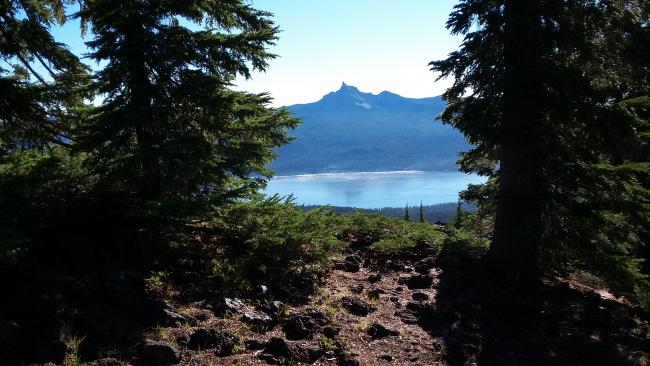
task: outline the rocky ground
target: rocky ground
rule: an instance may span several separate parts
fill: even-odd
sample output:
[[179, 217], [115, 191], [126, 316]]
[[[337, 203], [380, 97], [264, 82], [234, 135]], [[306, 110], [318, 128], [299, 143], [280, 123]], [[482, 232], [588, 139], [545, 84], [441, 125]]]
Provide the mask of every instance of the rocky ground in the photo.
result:
[[649, 365], [650, 340], [648, 324], [639, 310], [603, 291], [575, 281], [546, 280], [539, 296], [528, 300], [516, 300], [508, 288], [501, 287], [474, 262], [456, 257], [440, 258], [430, 248], [417, 248], [389, 254], [362, 249], [352, 250], [332, 263], [331, 269], [323, 273], [318, 286], [310, 295], [284, 294], [285, 302], [277, 301], [265, 287], [260, 287], [258, 296], [249, 299], [225, 298], [215, 301], [199, 301], [173, 307], [167, 304], [164, 313], [167, 321], [145, 333], [141, 342], [128, 353], [92, 361], [88, 365], [267, 365], [440, 365]]

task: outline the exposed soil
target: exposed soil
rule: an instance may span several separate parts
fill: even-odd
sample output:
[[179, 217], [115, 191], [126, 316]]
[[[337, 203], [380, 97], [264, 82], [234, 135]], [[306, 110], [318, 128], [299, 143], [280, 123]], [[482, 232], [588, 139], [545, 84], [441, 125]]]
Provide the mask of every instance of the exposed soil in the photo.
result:
[[315, 292], [290, 305], [272, 302], [272, 298], [263, 296], [253, 299], [231, 299], [221, 304], [200, 301], [173, 308], [178, 321], [172, 326], [161, 326], [146, 332], [143, 338], [163, 343], [150, 344], [148, 349], [135, 348], [127, 360], [101, 359], [88, 364], [99, 365], [160, 365], [169, 364], [192, 365], [290, 365], [303, 364], [326, 365], [650, 365], [650, 342], [648, 322], [645, 314], [604, 290], [576, 280], [546, 279], [537, 298], [519, 299], [484, 272], [479, 263], [469, 259], [437, 257], [431, 249], [419, 248], [388, 254], [375, 252], [361, 248], [335, 260]]
[[[519, 299], [484, 273], [478, 263], [456, 258], [437, 258], [432, 251], [421, 248], [390, 254], [384, 254], [361, 249], [338, 259], [324, 275], [322, 285], [301, 304], [284, 305], [270, 325], [250, 324], [242, 321], [242, 315], [260, 309], [260, 305], [271, 300], [242, 300], [245, 306], [225, 312], [203, 302], [193, 303], [177, 311], [198, 320], [195, 324], [158, 328], [150, 333], [146, 338], [161, 340], [180, 351], [180, 365], [256, 365], [277, 364], [355, 365], [649, 365], [650, 340], [647, 323], [640, 312], [602, 289], [595, 289], [576, 281], [546, 280], [537, 299]], [[209, 346], [204, 349], [189, 349], [186, 343], [198, 329], [212, 329], [232, 336], [237, 344], [224, 352], [219, 346]]]

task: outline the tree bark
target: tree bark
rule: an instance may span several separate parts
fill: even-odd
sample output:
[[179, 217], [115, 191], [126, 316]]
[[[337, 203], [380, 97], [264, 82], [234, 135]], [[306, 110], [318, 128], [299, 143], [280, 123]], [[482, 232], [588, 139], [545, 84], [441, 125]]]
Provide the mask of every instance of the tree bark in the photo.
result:
[[541, 8], [538, 0], [505, 0], [504, 56], [504, 90], [502, 104], [503, 115], [499, 186], [494, 233], [491, 247], [487, 255], [488, 267], [508, 284], [520, 290], [533, 290], [538, 279], [540, 250], [543, 232], [543, 197], [542, 190], [544, 149], [543, 144], [543, 81], [541, 25]]
[[128, 61], [129, 69], [128, 83], [131, 95], [131, 107], [136, 137], [141, 174], [139, 183], [140, 197], [145, 200], [159, 200], [163, 189], [161, 183], [162, 175], [159, 160], [159, 150], [160, 138], [157, 133], [158, 129], [153, 101], [152, 91], [154, 87], [150, 80], [151, 71], [147, 65], [147, 43], [145, 37], [147, 31], [142, 25], [142, 21], [138, 18], [125, 20], [125, 42], [124, 46], [130, 54]]

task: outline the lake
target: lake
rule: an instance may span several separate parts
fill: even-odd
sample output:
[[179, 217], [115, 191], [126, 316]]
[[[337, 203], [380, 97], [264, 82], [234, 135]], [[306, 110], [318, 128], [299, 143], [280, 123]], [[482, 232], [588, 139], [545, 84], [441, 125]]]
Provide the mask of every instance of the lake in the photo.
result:
[[484, 183], [486, 179], [477, 175], [458, 172], [453, 172], [393, 171], [395, 172], [365, 172], [310, 174], [286, 176], [276, 176], [269, 183], [264, 192], [268, 195], [276, 194], [285, 195], [293, 194], [296, 198], [296, 203], [310, 205], [322, 205], [345, 206], [363, 208], [402, 207], [406, 204], [410, 206], [420, 205], [420, 200], [425, 205], [448, 202], [456, 202], [460, 191], [464, 190], [469, 183], [475, 184]]

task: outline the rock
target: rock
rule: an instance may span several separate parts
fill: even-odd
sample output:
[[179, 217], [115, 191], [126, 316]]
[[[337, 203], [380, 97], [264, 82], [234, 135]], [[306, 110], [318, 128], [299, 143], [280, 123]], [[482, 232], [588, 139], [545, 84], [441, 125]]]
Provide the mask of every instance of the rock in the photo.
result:
[[221, 341], [219, 345], [215, 351], [215, 355], [223, 357], [233, 355], [235, 348], [240, 341], [238, 337], [228, 332], [223, 332], [222, 334]]
[[424, 275], [419, 274], [406, 277], [400, 277], [398, 281], [399, 284], [404, 284], [410, 289], [423, 289], [431, 287], [433, 283], [434, 278], [430, 275]]
[[387, 260], [385, 264], [385, 268], [392, 271], [396, 272], [403, 271], [405, 268], [405, 266], [401, 263], [399, 261]]
[[[41, 363], [52, 362], [58, 364], [62, 363], [69, 349], [68, 345], [65, 341], [65, 323], [62, 319], [51, 317], [53, 318], [40, 318], [43, 322], [35, 326], [36, 332], [27, 334], [23, 333], [26, 330], [20, 330], [19, 337], [14, 340], [20, 340], [14, 349], [8, 350], [11, 351], [27, 352], [30, 360], [37, 363]], [[6, 325], [10, 334], [18, 330], [15, 323], [9, 322]], [[3, 344], [0, 348], [8, 347], [8, 345]], [[13, 343], [10, 340], [9, 344]]]
[[359, 256], [357, 255], [350, 255], [345, 258], [346, 263], [347, 262], [359, 264], [363, 263], [363, 259]]
[[298, 344], [290, 344], [282, 338], [272, 337], [266, 344], [264, 355], [269, 355], [273, 357], [265, 356], [259, 356], [268, 362], [276, 362], [280, 359], [289, 360], [296, 362], [308, 363], [312, 363], [319, 359], [324, 353], [322, 350]]
[[215, 354], [222, 356], [227, 356], [232, 354], [234, 348], [239, 342], [239, 338], [227, 332], [222, 332], [218, 330], [214, 329], [201, 328], [196, 330], [190, 337], [188, 344], [188, 348], [193, 350], [215, 348]]
[[382, 278], [381, 274], [375, 273], [377, 274], [371, 274], [368, 278], [368, 282], [372, 284], [380, 281]]
[[235, 298], [224, 298], [222, 302], [219, 307], [219, 309], [222, 313], [231, 315], [237, 313], [241, 311], [245, 308], [245, 304], [241, 299]]
[[219, 332], [213, 329], [201, 328], [196, 330], [190, 335], [188, 344], [188, 348], [194, 350], [200, 349], [204, 349], [216, 347], [220, 341]]
[[211, 312], [207, 310], [201, 309], [196, 312], [195, 316], [194, 316], [197, 321], [198, 322], [202, 322], [208, 320], [210, 317]]
[[190, 341], [190, 337], [189, 336], [185, 334], [181, 334], [175, 338], [176, 343], [183, 346], [187, 346], [188, 345]]
[[319, 348], [306, 346], [304, 345], [296, 344], [294, 345], [290, 345], [289, 347], [291, 351], [291, 356], [294, 361], [311, 364], [315, 362], [325, 354], [325, 352]]
[[259, 285], [255, 287], [256, 293], [256, 297], [259, 298], [267, 298], [269, 294], [268, 291], [268, 286], [264, 285]]
[[399, 309], [393, 314], [403, 320], [401, 321], [407, 324], [417, 324], [419, 320], [415, 313], [414, 312], [410, 310], [406, 309]]
[[307, 315], [313, 319], [317, 324], [322, 325], [329, 323], [329, 316], [324, 310], [316, 308], [308, 308], [306, 311], [306, 315]]
[[186, 301], [195, 301], [202, 298], [204, 294], [200, 287], [193, 283], [189, 283], [184, 285], [181, 289], [181, 295], [185, 302]]
[[337, 261], [335, 262], [334, 263], [334, 269], [344, 271], [346, 267], [346, 262], [342, 261]]
[[164, 324], [168, 326], [174, 326], [179, 327], [185, 324], [193, 325], [197, 324], [197, 320], [193, 317], [188, 315], [184, 315], [179, 313], [175, 311], [171, 308], [162, 309], [162, 313], [161, 317]]
[[322, 330], [323, 335], [324, 335], [329, 338], [333, 338], [340, 333], [340, 328], [330, 325], [327, 326], [323, 327]]
[[381, 294], [385, 293], [385, 291], [381, 289], [377, 288], [376, 288], [368, 291], [367, 294], [368, 298], [374, 301], [378, 300]]
[[297, 288], [300, 293], [311, 293], [314, 289], [319, 280], [318, 273], [310, 273], [302, 272], [302, 273], [292, 278], [291, 285]]
[[435, 258], [431, 257], [429, 257], [419, 261], [414, 265], [414, 269], [417, 273], [424, 274], [428, 274], [430, 269], [434, 267], [435, 265]]
[[360, 269], [361, 264], [363, 263], [363, 259], [357, 255], [351, 255], [347, 257], [346, 257], [344, 261], [344, 270], [348, 272], [358, 272]]
[[363, 284], [354, 284], [356, 285], [351, 285], [349, 288], [352, 293], [359, 294], [362, 292], [363, 292], [364, 288]]
[[344, 264], [343, 270], [347, 272], [355, 273], [359, 271], [360, 269], [360, 265], [357, 263], [347, 262], [347, 260]]
[[419, 311], [422, 307], [423, 302], [422, 301], [412, 300], [407, 303], [406, 308], [413, 311]]
[[254, 339], [248, 339], [243, 342], [247, 350], [260, 350], [265, 348], [266, 344], [267, 343]]
[[360, 364], [358, 360], [347, 354], [343, 353], [341, 353], [338, 357], [337, 361], [337, 365], [340, 366], [359, 366]]
[[279, 362], [277, 358], [273, 355], [268, 353], [262, 353], [258, 355], [258, 358], [268, 363], [269, 364], [278, 364]]
[[6, 354], [14, 351], [17, 344], [19, 340], [20, 326], [16, 323], [10, 320], [6, 319], [0, 319], [0, 354]]
[[256, 309], [265, 313], [275, 322], [279, 319], [286, 308], [285, 304], [280, 301], [271, 301], [273, 302], [268, 302], [260, 304]]
[[292, 356], [291, 350], [288, 343], [284, 339], [277, 337], [272, 337], [266, 344], [264, 349], [266, 353], [281, 358], [290, 359]]
[[369, 313], [375, 311], [376, 309], [365, 301], [357, 297], [348, 296], [344, 296], [341, 300], [341, 305], [349, 312], [354, 315], [361, 316], [365, 316]]
[[412, 299], [418, 301], [424, 301], [429, 299], [429, 295], [426, 294], [422, 292], [414, 292], [412, 295]]
[[316, 326], [314, 322], [311, 317], [305, 315], [297, 314], [291, 314], [288, 318], [283, 326], [283, 330], [285, 333], [288, 339], [294, 339], [292, 340], [311, 338], [313, 335]]
[[399, 332], [392, 330], [389, 329], [378, 323], [372, 323], [367, 329], [367, 334], [371, 336], [374, 339], [381, 339], [390, 336], [395, 336], [399, 335]]
[[103, 358], [91, 362], [86, 365], [89, 366], [121, 366], [122, 364], [120, 361], [114, 358]]
[[34, 361], [41, 363], [51, 361], [57, 364], [62, 363], [68, 351], [68, 345], [62, 340], [42, 340], [34, 340], [32, 344], [30, 344], [31, 349], [30, 356]]
[[427, 312], [435, 308], [435, 305], [429, 302], [425, 301], [422, 301], [412, 300], [407, 303], [406, 308], [420, 313], [425, 312]]
[[272, 318], [264, 312], [256, 311], [245, 311], [242, 316], [241, 320], [246, 323], [255, 327], [255, 331], [267, 331], [273, 322]]
[[137, 347], [137, 357], [139, 359], [147, 364], [156, 365], [170, 365], [180, 363], [180, 351], [164, 342], [159, 342], [150, 340], [146, 340]]

